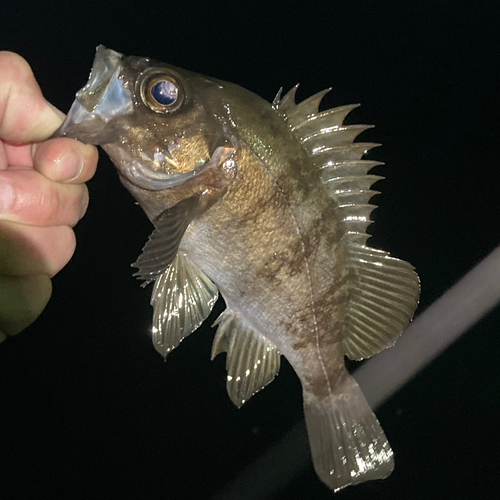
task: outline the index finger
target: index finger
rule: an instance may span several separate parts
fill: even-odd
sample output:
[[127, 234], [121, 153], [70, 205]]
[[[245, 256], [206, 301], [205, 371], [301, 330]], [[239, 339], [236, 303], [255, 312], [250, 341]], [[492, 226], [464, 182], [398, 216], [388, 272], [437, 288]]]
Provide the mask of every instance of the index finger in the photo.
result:
[[64, 119], [64, 114], [47, 102], [44, 97], [29, 65], [20, 55], [11, 52], [0, 51], [0, 139], [15, 143], [37, 142], [47, 139], [53, 131], [57, 129]]

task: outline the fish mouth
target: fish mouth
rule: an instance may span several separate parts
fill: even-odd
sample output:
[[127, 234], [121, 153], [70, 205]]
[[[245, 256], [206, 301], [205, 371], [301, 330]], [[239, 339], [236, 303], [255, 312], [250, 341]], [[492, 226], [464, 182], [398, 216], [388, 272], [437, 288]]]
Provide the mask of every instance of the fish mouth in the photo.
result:
[[[96, 48], [96, 54], [88, 82], [77, 94], [64, 122], [53, 134], [50, 138], [69, 137], [88, 144], [100, 145], [109, 155], [123, 177], [140, 188], [155, 191], [173, 188], [182, 184], [198, 175], [211, 165], [216, 165], [230, 156], [229, 152], [235, 148], [221, 147], [215, 148], [214, 153], [204, 162], [197, 164], [190, 172], [171, 173], [152, 168], [148, 163], [134, 159], [122, 144], [123, 137], [126, 133], [114, 119], [134, 113], [134, 99], [121, 74], [124, 55], [100, 45]], [[169, 151], [163, 151], [164, 161], [175, 168], [178, 166]]]
[[119, 79], [123, 54], [122, 54], [100, 45], [96, 48], [96, 53], [88, 82], [83, 88], [79, 90], [63, 124], [55, 131], [51, 138], [68, 137], [76, 139], [89, 144], [100, 145], [112, 142], [117, 139], [117, 131], [107, 125], [116, 116], [131, 114], [134, 109], [131, 92], [123, 85], [123, 81]]
[[96, 49], [96, 53], [87, 84], [80, 90], [76, 93], [76, 100], [82, 104], [89, 113], [96, 108], [103, 97], [103, 95], [117, 70], [121, 67], [122, 54], [107, 48], [103, 45], [99, 45]]

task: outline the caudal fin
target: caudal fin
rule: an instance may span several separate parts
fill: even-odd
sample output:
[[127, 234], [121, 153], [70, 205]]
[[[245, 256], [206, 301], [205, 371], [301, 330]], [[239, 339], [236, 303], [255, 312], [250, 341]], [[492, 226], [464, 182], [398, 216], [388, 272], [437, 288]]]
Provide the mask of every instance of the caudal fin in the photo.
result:
[[394, 465], [393, 452], [379, 423], [354, 379], [347, 374], [345, 381], [337, 386], [335, 392], [321, 400], [311, 392], [304, 391], [304, 408], [313, 461], [318, 476], [328, 487], [336, 491], [347, 486], [365, 481], [385, 478], [392, 472]]

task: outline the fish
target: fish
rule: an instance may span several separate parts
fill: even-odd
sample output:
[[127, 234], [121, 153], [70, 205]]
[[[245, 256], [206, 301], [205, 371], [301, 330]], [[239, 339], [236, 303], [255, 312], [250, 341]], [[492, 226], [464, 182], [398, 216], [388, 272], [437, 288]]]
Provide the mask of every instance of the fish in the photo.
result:
[[227, 390], [231, 401], [239, 407], [273, 380], [279, 371], [281, 355], [291, 364], [302, 385], [304, 412], [314, 467], [320, 479], [334, 492], [356, 483], [388, 477], [394, 466], [394, 454], [380, 425], [353, 377], [347, 371], [344, 357], [361, 361], [394, 344], [413, 316], [419, 300], [420, 282], [413, 266], [367, 244], [374, 183], [383, 178], [368, 172], [380, 163], [362, 157], [377, 144], [354, 141], [369, 125], [344, 125], [345, 116], [359, 105], [346, 105], [318, 111], [327, 89], [296, 104], [296, 86], [283, 96], [281, 89], [272, 103], [239, 86], [144, 57], [127, 56], [100, 45], [97, 50], [88, 83], [78, 92], [66, 118], [53, 137], [68, 137], [101, 146], [115, 164], [122, 184], [130, 191], [155, 227], [134, 267], [144, 285], [153, 283], [151, 302], [153, 309], [152, 338], [155, 349], [165, 357], [208, 317], [220, 293], [227, 307], [218, 318], [211, 356], [226, 352]]

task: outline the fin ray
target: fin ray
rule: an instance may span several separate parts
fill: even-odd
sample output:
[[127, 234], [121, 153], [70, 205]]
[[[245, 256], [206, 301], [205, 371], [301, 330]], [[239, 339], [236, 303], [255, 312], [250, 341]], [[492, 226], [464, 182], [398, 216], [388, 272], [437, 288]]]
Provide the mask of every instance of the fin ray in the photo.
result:
[[151, 304], [154, 308], [152, 329], [153, 339], [153, 344], [156, 350], [165, 357], [173, 349], [187, 336], [197, 329], [210, 313], [218, 297], [218, 290], [215, 284], [198, 268], [192, 263], [184, 252], [179, 251], [171, 264], [155, 282], [151, 298]]
[[[276, 104], [276, 108], [279, 115], [286, 119], [288, 114], [296, 108], [295, 100], [295, 96], [299, 85], [297, 84], [288, 91], [282, 99]], [[276, 102], [276, 97], [275, 100]]]
[[171, 263], [176, 255], [182, 238], [185, 231], [195, 215], [199, 200], [199, 196], [195, 195], [180, 202], [162, 213], [155, 224], [155, 229], [143, 249], [142, 253], [137, 260], [132, 266], [139, 269], [134, 276], [145, 281], [141, 286], [145, 286], [159, 277]]
[[317, 114], [303, 117], [303, 119], [300, 123], [296, 123], [293, 127], [294, 132], [298, 134], [301, 139], [323, 128], [332, 127], [338, 127], [342, 126], [345, 118], [351, 111], [359, 106], [359, 104], [354, 104], [352, 105], [346, 105], [332, 108]]
[[313, 461], [317, 473], [321, 480], [330, 488], [337, 491], [347, 486], [365, 481], [386, 478], [392, 471], [394, 466], [393, 453], [382, 429], [355, 380], [347, 373], [342, 383], [336, 386], [333, 393], [321, 400], [311, 392], [304, 391], [304, 408]]
[[295, 105], [295, 87], [277, 106], [277, 112], [283, 117], [314, 163], [321, 170], [321, 178], [329, 194], [338, 203], [338, 212], [345, 231], [343, 238], [347, 245], [349, 273], [348, 288], [349, 293], [348, 314], [342, 333], [344, 350], [349, 357], [356, 360], [368, 357], [393, 344], [412, 317], [417, 305], [420, 291], [419, 280], [412, 266], [403, 261], [390, 257], [388, 253], [367, 247], [366, 243], [369, 236], [366, 231], [371, 222], [370, 214], [377, 207], [369, 203], [372, 196], [378, 193], [370, 187], [383, 177], [368, 174], [370, 169], [382, 163], [360, 159], [366, 152], [378, 144], [353, 142], [358, 134], [371, 127], [367, 125], [343, 125], [344, 118], [358, 105], [347, 105], [318, 113], [318, 105], [325, 92], [319, 93]]
[[323, 98], [331, 89], [326, 89], [313, 95], [301, 102], [291, 111], [287, 115], [287, 117], [289, 124], [292, 128], [299, 125], [304, 121], [304, 117], [311, 117], [317, 114], [320, 102]]
[[370, 356], [393, 344], [411, 319], [418, 303], [420, 289], [418, 277], [409, 263], [390, 257], [388, 253], [357, 244], [350, 244], [352, 264], [350, 268], [348, 314], [343, 331], [343, 344], [345, 352], [351, 359], [360, 360]]
[[318, 132], [305, 137], [301, 141], [303, 146], [310, 154], [314, 154], [315, 150], [320, 147], [337, 147], [352, 144], [355, 138], [367, 129], [374, 128], [370, 125], [350, 125], [352, 126], [333, 127], [325, 128]]
[[275, 345], [266, 337], [256, 330], [246, 321], [242, 317], [230, 310], [225, 310], [213, 325], [219, 325], [212, 347], [212, 359], [220, 353], [227, 351], [226, 367], [227, 371], [227, 391], [234, 404], [239, 407], [249, 400], [252, 395], [259, 391], [272, 381], [278, 373], [280, 365], [280, 355]]

